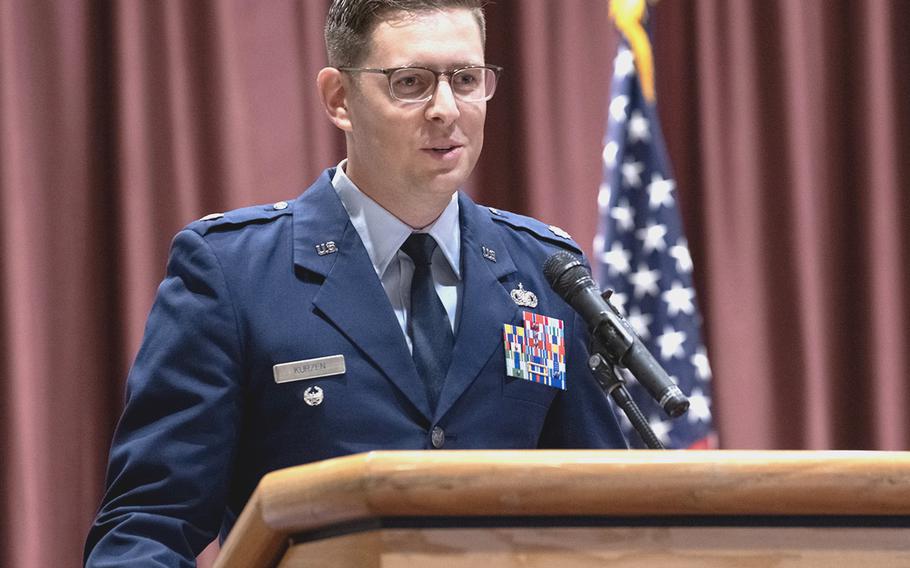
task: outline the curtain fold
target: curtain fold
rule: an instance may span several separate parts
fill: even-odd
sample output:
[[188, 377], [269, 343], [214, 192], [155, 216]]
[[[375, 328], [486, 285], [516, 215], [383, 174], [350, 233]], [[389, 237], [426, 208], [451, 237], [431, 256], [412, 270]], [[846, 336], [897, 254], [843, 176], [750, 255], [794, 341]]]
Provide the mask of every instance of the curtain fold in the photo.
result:
[[[907, 237], [908, 201], [902, 175], [907, 173], [906, 146], [894, 141], [906, 140], [906, 132], [895, 118], [899, 116], [902, 101], [906, 101], [907, 90], [895, 87], [907, 82], [908, 57], [896, 55], [903, 50], [898, 34], [904, 30], [893, 26], [897, 22], [906, 23], [907, 9], [885, 2], [876, 1], [865, 4], [860, 27], [868, 44], [860, 62], [867, 88], [861, 108], [870, 126], [867, 142], [868, 152], [862, 166], [871, 187], [879, 189], [869, 193], [869, 204], [864, 223], [868, 228], [867, 244], [863, 256], [872, 261], [861, 285], [869, 299], [869, 344], [876, 347], [877, 352], [870, 362], [870, 373], [875, 379], [870, 386], [871, 436], [876, 446], [906, 449], [910, 444], [906, 418], [910, 391], [907, 378], [908, 362], [907, 347], [909, 306], [907, 299]], [[904, 417], [903, 424], [893, 424], [894, 417]]]

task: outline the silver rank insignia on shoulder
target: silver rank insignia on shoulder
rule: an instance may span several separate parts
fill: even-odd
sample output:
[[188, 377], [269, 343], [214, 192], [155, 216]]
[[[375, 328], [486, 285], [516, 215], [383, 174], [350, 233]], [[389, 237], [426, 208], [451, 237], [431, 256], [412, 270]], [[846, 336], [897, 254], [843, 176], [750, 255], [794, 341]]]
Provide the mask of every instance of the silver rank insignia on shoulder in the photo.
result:
[[553, 225], [548, 225], [548, 229], [555, 235], [568, 240], [571, 239], [570, 234], [563, 229], [557, 226]]
[[307, 388], [304, 392], [303, 397], [306, 404], [310, 406], [318, 406], [323, 402], [324, 398], [324, 393], [322, 389], [318, 386], [312, 386]]
[[538, 297], [532, 292], [524, 289], [522, 284], [520, 282], [517, 289], [513, 289], [510, 294], [515, 303], [520, 306], [534, 308], [538, 306]]
[[315, 247], [316, 251], [319, 256], [323, 256], [334, 253], [339, 252], [334, 241], [328, 241], [328, 242], [316, 244]]
[[489, 261], [496, 262], [496, 251], [485, 246], [482, 246], [482, 256]]
[[199, 220], [202, 221], [210, 221], [219, 219], [223, 217], [224, 217], [224, 213], [212, 213], [206, 215]]

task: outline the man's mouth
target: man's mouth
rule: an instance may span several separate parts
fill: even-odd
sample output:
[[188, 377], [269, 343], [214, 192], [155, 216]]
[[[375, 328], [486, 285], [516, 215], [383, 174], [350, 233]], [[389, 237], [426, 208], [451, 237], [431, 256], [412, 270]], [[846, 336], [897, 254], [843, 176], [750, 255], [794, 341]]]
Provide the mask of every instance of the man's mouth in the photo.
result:
[[449, 161], [456, 160], [461, 154], [464, 148], [461, 144], [445, 142], [443, 142], [424, 148], [423, 151], [434, 158], [448, 162]]
[[430, 150], [437, 153], [444, 154], [461, 147], [458, 145], [449, 145], [447, 146], [439, 146], [431, 147]]

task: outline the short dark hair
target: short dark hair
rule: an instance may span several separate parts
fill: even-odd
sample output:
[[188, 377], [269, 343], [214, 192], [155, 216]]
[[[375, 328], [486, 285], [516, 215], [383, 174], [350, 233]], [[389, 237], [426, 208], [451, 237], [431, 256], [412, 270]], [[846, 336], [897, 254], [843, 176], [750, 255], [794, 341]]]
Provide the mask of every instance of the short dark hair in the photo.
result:
[[357, 66], [366, 58], [372, 32], [385, 16], [396, 12], [417, 13], [454, 8], [471, 9], [480, 29], [482, 42], [485, 42], [485, 17], [483, 11], [484, 0], [333, 0], [327, 15], [325, 29], [325, 39], [329, 65], [337, 67], [348, 67]]

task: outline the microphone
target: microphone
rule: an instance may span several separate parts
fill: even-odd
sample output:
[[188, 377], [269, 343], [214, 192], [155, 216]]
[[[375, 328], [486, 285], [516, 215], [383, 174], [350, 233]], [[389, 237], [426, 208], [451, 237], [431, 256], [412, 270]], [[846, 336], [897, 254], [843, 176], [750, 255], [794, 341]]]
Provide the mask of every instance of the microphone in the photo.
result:
[[621, 316], [617, 309], [604, 299], [587, 269], [578, 258], [566, 251], [560, 251], [548, 257], [543, 268], [544, 276], [555, 292], [579, 313], [587, 323], [594, 339], [603, 349], [607, 358], [614, 364], [627, 368], [659, 404], [670, 417], [678, 417], [688, 409], [689, 401], [678, 387], [670, 379], [666, 372], [648, 351], [627, 320]]

